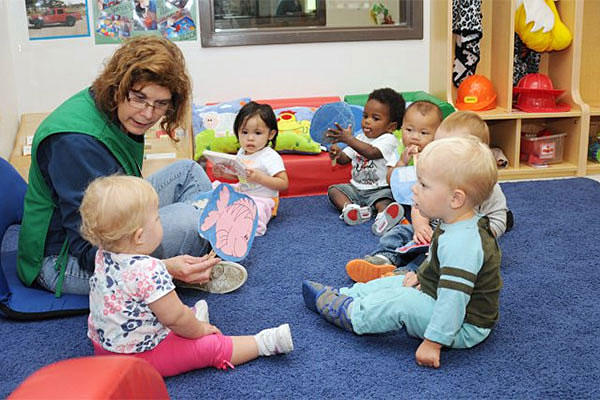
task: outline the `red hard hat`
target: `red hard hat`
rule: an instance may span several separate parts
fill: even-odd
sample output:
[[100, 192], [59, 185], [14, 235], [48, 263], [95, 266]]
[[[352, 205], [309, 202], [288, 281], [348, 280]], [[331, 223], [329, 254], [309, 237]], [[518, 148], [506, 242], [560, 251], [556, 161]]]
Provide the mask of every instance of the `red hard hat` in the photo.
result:
[[457, 92], [456, 107], [460, 110], [482, 111], [494, 109], [496, 106], [496, 94], [492, 82], [484, 76], [475, 74], [464, 79], [459, 86]]
[[570, 105], [565, 103], [557, 104], [556, 100], [565, 90], [554, 89], [551, 79], [547, 75], [539, 73], [529, 73], [519, 80], [517, 87], [513, 88], [513, 94], [517, 94], [516, 108], [526, 112], [558, 112], [570, 110]]

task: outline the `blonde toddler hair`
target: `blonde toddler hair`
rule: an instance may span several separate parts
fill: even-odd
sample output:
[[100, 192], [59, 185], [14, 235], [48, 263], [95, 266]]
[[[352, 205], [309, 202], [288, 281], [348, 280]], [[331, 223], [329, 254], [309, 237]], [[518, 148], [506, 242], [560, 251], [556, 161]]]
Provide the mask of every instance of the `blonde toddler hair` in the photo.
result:
[[417, 170], [423, 168], [436, 171], [438, 176], [452, 189], [460, 189], [465, 192], [468, 200], [474, 208], [478, 206], [490, 196], [498, 177], [496, 161], [488, 146], [475, 137], [469, 136], [450, 137], [436, 140], [425, 147], [420, 155]]
[[150, 207], [158, 207], [158, 195], [150, 183], [142, 178], [119, 175], [96, 178], [86, 189], [80, 208], [82, 222], [80, 231], [83, 237], [92, 244], [109, 251], [118, 252], [120, 241], [131, 235], [139, 228], [143, 226]]
[[478, 138], [488, 146], [490, 142], [490, 138], [489, 129], [484, 120], [482, 120], [480, 116], [474, 112], [470, 111], [456, 111], [443, 120], [438, 129], [448, 132], [452, 136], [462, 136], [471, 135]]

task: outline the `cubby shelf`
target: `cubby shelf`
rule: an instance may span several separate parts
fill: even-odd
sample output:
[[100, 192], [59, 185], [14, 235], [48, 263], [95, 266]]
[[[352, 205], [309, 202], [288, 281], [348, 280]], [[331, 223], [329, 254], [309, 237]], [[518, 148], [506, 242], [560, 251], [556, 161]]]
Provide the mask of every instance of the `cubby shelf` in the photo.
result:
[[[516, 2], [509, 0], [481, 0], [483, 37], [480, 43], [480, 59], [476, 73], [486, 76], [493, 82], [497, 95], [497, 108], [478, 113], [490, 125], [491, 145], [501, 147], [509, 160], [509, 167], [499, 171], [501, 179], [522, 179], [546, 177], [580, 176], [600, 173], [600, 163], [587, 161], [588, 145], [591, 136], [596, 136], [600, 131], [600, 53], [597, 49], [600, 42], [600, 0], [559, 0], [555, 3], [561, 19], [573, 35], [573, 41], [566, 50], [542, 53], [539, 71], [549, 76], [555, 88], [565, 90], [559, 101], [570, 104], [571, 110], [567, 112], [541, 113], [527, 113], [514, 108], [513, 101], [514, 18], [516, 8]], [[454, 104], [456, 97], [456, 89], [452, 83], [455, 36], [452, 32], [452, 0], [440, 0], [431, 6], [430, 93]], [[519, 161], [521, 140], [521, 124], [543, 120], [554, 133], [565, 133], [563, 161], [543, 168], [534, 167]]]

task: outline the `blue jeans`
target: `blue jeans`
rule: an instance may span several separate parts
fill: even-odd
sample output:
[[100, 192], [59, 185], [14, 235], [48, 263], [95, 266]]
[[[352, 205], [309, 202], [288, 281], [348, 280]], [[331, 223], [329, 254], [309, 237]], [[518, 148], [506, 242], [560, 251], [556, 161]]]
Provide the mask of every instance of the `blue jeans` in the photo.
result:
[[[192, 160], [181, 160], [164, 168], [147, 178], [158, 193], [159, 201], [159, 213], [163, 229], [163, 240], [160, 246], [153, 252], [152, 256], [160, 259], [164, 259], [183, 254], [198, 256], [208, 253], [211, 248], [210, 243], [198, 235], [198, 225], [201, 211], [191, 204], [199, 193], [212, 190], [211, 182], [202, 167]], [[88, 271], [80, 267], [76, 258], [69, 255], [62, 288], [63, 293], [80, 294], [84, 295], [89, 293], [89, 279], [91, 275]], [[56, 269], [57, 256], [48, 256], [43, 259], [42, 268], [37, 280], [40, 285], [50, 291], [55, 292], [59, 273]]]
[[382, 236], [379, 241], [375, 251], [370, 254], [371, 255], [381, 254], [386, 257], [395, 265], [399, 266], [404, 264], [400, 253], [396, 251], [397, 248], [405, 245], [413, 239], [414, 232], [412, 226], [413, 225], [399, 224], [396, 225]]
[[404, 254], [397, 252], [396, 249], [405, 245], [413, 240], [414, 231], [412, 225], [402, 224], [398, 224], [383, 235], [379, 240], [376, 250], [368, 255], [380, 254], [386, 257], [397, 267], [406, 267], [411, 270], [416, 270], [426, 257], [427, 248], [411, 251], [410, 253]]

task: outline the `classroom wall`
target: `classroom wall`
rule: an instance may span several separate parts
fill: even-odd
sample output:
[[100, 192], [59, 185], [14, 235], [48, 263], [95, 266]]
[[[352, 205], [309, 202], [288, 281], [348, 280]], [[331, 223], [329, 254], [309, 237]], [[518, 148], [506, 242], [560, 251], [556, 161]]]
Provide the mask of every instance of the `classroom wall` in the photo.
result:
[[14, 76], [14, 70], [11, 52], [11, 32], [6, 23], [7, 19], [7, 2], [0, 0], [0, 38], [5, 38], [4, 40], [0, 39], [0, 156], [4, 158], [8, 157], [13, 146], [14, 136], [16, 132], [18, 124], [18, 110], [15, 79], [6, 79]]
[[[194, 42], [179, 42], [188, 63], [188, 69], [193, 79], [195, 102], [227, 100], [247, 96], [258, 99], [263, 98], [298, 97], [367, 93], [375, 88], [389, 86], [402, 91], [428, 90], [429, 56], [429, 0], [424, 0], [424, 40], [361, 42], [314, 43], [307, 44], [251, 46], [216, 48], [202, 48], [199, 39]], [[112, 53], [117, 45], [95, 45], [93, 37], [29, 41], [24, 1], [0, 1], [0, 33], [5, 40], [0, 40], [0, 66], [2, 95], [0, 99], [0, 156], [7, 158], [12, 148], [18, 119], [22, 113], [50, 111], [75, 92], [89, 85], [101, 69], [102, 64]]]

